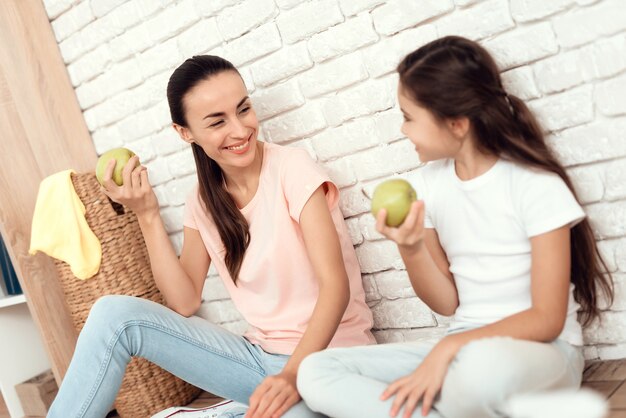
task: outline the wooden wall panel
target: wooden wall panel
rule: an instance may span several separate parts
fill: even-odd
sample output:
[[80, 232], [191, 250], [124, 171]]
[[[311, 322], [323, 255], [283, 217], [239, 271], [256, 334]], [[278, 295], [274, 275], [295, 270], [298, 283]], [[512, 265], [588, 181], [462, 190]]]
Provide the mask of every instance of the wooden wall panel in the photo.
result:
[[45, 255], [29, 256], [30, 228], [39, 182], [52, 173], [71, 168], [79, 172], [93, 170], [96, 162], [96, 153], [59, 50], [43, 4], [41, 0], [1, 0], [0, 5], [0, 231], [5, 240], [27, 298], [30, 311], [42, 335], [56, 379], [60, 382], [65, 373], [75, 346], [76, 335], [58, 283], [53, 263]]

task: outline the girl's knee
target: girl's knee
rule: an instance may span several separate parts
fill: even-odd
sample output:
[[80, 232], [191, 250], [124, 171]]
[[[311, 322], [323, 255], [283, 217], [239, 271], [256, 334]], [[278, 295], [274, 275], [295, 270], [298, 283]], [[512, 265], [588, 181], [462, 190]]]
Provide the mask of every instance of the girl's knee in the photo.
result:
[[514, 353], [507, 349], [507, 342], [510, 338], [495, 337], [472, 341], [460, 350], [450, 367], [443, 389], [454, 397], [471, 400], [478, 403], [490, 403], [502, 393], [506, 391], [507, 381], [511, 379], [514, 374]]
[[463, 347], [459, 352], [454, 363], [454, 367], [459, 374], [466, 376], [472, 379], [478, 376], [484, 376], [490, 378], [491, 381], [495, 381], [497, 385], [501, 384], [502, 379], [506, 380], [509, 375], [517, 373], [517, 368], [522, 364], [519, 345], [522, 341], [507, 337], [490, 337], [472, 341]]
[[299, 392], [307, 391], [309, 387], [317, 381], [322, 373], [326, 361], [324, 358], [323, 352], [318, 352], [309, 355], [302, 361], [298, 368], [297, 385]]
[[442, 399], [453, 402], [459, 399], [478, 405], [500, 405], [512, 394], [521, 391], [549, 387], [559, 379], [566, 369], [565, 361], [556, 349], [549, 344], [518, 340], [507, 337], [492, 337], [473, 341], [461, 349], [450, 367], [442, 389]]
[[299, 392], [308, 405], [314, 408], [317, 399], [327, 385], [327, 379], [341, 372], [342, 368], [342, 364], [333, 354], [333, 349], [320, 352], [314, 353], [306, 357], [301, 363], [298, 370], [297, 387]]

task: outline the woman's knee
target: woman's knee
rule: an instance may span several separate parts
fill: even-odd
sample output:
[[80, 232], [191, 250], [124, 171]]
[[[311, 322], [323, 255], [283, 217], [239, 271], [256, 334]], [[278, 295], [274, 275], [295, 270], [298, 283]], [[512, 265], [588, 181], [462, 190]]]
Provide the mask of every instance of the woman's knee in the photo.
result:
[[85, 325], [87, 327], [96, 327], [101, 329], [105, 329], [111, 327], [116, 328], [130, 319], [134, 319], [136, 312], [140, 312], [140, 307], [135, 297], [120, 295], [107, 295], [99, 298], [92, 306]]

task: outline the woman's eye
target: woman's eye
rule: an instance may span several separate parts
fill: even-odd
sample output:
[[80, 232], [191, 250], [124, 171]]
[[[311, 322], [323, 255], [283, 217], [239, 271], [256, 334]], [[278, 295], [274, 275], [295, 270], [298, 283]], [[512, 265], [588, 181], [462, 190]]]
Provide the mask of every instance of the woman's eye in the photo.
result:
[[220, 121], [217, 121], [209, 125], [211, 127], [216, 127], [221, 125], [222, 123], [223, 125], [223, 120], [218, 120]]
[[249, 111], [250, 110], [250, 106], [247, 106], [243, 108], [240, 111], [240, 113], [245, 113]]

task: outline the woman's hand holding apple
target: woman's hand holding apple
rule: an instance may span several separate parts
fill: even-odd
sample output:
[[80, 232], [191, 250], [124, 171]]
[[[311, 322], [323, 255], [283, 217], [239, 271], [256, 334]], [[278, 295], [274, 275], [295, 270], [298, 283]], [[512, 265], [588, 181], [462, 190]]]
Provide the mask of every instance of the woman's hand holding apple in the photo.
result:
[[139, 164], [139, 160], [137, 156], [133, 155], [124, 166], [122, 173], [123, 184], [119, 187], [113, 179], [113, 175], [116, 164], [118, 163], [116, 159], [112, 159], [108, 161], [102, 179], [102, 191], [112, 200], [129, 208], [139, 217], [155, 215], [159, 215], [159, 206], [158, 201], [148, 179], [147, 168]]
[[413, 201], [411, 205], [409, 212], [402, 224], [397, 227], [391, 227], [386, 225], [387, 210], [383, 208], [378, 211], [376, 218], [376, 228], [378, 232], [396, 243], [401, 251], [405, 251], [409, 253], [413, 253], [420, 249], [423, 242], [424, 234], [424, 201]]

